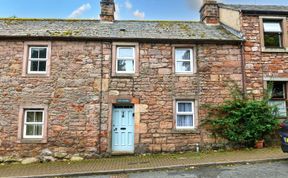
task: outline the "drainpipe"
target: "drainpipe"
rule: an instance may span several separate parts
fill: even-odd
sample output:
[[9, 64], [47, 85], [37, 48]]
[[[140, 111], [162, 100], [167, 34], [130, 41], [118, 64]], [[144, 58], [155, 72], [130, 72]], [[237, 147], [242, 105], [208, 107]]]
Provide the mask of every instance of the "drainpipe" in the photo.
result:
[[100, 81], [100, 91], [99, 98], [100, 102], [99, 111], [99, 127], [98, 131], [99, 129], [98, 140], [98, 150], [100, 156], [101, 153], [101, 133], [102, 117], [102, 103], [103, 89], [102, 85], [103, 81], [102, 82], [103, 78], [103, 58], [104, 60], [103, 54], [104, 56], [103, 51], [103, 42], [101, 42], [101, 59], [100, 66], [101, 70]]
[[245, 69], [246, 63], [244, 53], [244, 45], [242, 41], [240, 46], [241, 52], [241, 64], [242, 80], [242, 88], [243, 86], [242, 90], [243, 96], [246, 97], [246, 78]]

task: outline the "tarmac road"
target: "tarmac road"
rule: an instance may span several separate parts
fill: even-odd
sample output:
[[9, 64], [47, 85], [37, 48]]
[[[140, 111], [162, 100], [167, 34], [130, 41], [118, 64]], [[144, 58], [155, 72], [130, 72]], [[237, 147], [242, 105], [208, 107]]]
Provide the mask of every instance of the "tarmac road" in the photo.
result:
[[133, 173], [129, 174], [113, 175], [83, 176], [77, 178], [288, 178], [288, 160], [286, 161], [274, 162], [270, 162], [254, 164], [237, 165], [217, 166], [202, 167], [198, 168], [197, 167], [193, 168], [182, 169], [176, 170], [168, 170], [152, 172], [145, 172]]

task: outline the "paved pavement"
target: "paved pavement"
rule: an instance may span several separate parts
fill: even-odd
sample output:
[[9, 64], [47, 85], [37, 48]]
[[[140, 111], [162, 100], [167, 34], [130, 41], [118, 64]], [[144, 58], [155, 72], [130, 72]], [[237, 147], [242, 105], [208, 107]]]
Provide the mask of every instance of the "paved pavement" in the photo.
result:
[[252, 162], [256, 162], [288, 159], [288, 154], [282, 153], [281, 148], [267, 148], [259, 150], [245, 150], [225, 152], [217, 152], [201, 153], [189, 152], [181, 154], [162, 154], [141, 156], [115, 157], [102, 159], [90, 160], [78, 162], [61, 162], [41, 164], [21, 165], [12, 165], [0, 166], [0, 177], [36, 177], [59, 176], [97, 174], [104, 174], [123, 173], [139, 171], [158, 170], [170, 168], [181, 168], [195, 166], [201, 166], [216, 165], [240, 163]]
[[169, 170], [150, 172], [133, 173], [125, 174], [112, 175], [94, 176], [79, 176], [73, 178], [288, 178], [288, 161], [280, 161], [278, 162], [269, 162], [253, 164], [235, 165], [215, 166], [210, 166], [189, 168], [185, 169]]

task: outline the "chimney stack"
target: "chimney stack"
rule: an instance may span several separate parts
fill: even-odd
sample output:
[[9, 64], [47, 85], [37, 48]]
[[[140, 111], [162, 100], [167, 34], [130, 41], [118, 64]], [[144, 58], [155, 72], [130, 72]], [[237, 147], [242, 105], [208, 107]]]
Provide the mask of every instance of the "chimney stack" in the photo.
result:
[[113, 22], [115, 20], [114, 16], [115, 10], [115, 5], [114, 0], [101, 0], [100, 4], [101, 8], [100, 20], [103, 21], [109, 22]]
[[212, 25], [218, 25], [219, 23], [219, 9], [218, 5], [217, 0], [203, 0], [203, 4], [200, 10], [201, 21], [205, 23], [205, 24]]

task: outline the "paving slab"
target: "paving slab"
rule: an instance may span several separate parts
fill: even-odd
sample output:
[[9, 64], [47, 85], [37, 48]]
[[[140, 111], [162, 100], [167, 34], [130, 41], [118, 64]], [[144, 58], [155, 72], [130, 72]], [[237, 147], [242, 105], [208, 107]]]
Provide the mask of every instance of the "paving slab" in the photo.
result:
[[164, 169], [181, 168], [195, 166], [201, 166], [225, 164], [230, 164], [252, 162], [274, 161], [281, 160], [288, 160], [288, 154], [283, 153], [279, 147], [272, 147], [274, 148], [254, 149], [247, 149], [232, 151], [203, 152], [201, 153], [190, 152], [171, 154], [140, 155], [138, 156], [120, 156], [115, 157], [91, 160], [87, 160], [76, 162], [63, 162], [43, 163], [24, 165], [19, 164], [11, 165], [4, 165], [0, 166], [0, 177], [48, 177], [63, 176], [82, 175], [103, 174], [124, 173], [138, 171], [159, 170]]

